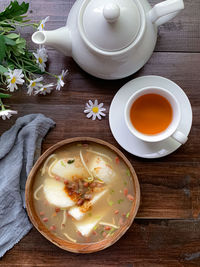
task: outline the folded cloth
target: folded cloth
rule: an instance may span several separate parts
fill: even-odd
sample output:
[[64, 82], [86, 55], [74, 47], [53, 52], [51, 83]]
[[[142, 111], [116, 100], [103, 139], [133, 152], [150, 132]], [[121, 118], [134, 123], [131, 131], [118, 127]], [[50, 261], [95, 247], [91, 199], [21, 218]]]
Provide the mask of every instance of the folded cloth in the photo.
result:
[[49, 129], [55, 125], [54, 121], [41, 114], [32, 114], [19, 118], [16, 122], [14, 126], [0, 137], [0, 257], [1, 257], [27, 234], [32, 227], [25, 210], [25, 185], [27, 177], [33, 165], [39, 156], [41, 151], [41, 146], [42, 140], [49, 130]]

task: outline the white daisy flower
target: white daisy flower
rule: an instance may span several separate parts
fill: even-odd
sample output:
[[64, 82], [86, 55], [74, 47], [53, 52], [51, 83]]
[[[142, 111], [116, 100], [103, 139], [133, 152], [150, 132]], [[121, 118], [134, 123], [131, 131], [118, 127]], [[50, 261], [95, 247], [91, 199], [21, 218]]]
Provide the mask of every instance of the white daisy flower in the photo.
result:
[[6, 120], [6, 118], [11, 119], [9, 118], [13, 115], [11, 114], [17, 114], [17, 111], [12, 110], [8, 109], [3, 109], [5, 110], [1, 110], [0, 113], [0, 118], [1, 116], [3, 120]]
[[51, 93], [52, 89], [53, 91], [54, 84], [52, 83], [50, 84], [44, 85], [39, 89], [37, 89], [34, 93], [34, 95], [40, 94], [45, 95], [48, 93]]
[[46, 19], [41, 20], [40, 24], [38, 28], [38, 31], [43, 31], [45, 26], [45, 24], [48, 20], [49, 22], [49, 16], [45, 18]]
[[41, 78], [37, 78], [33, 80], [32, 80], [29, 82], [27, 94], [30, 95], [32, 94], [34, 90], [36, 90], [40, 89], [43, 85], [43, 84], [39, 82], [43, 81], [43, 77], [39, 77]]
[[57, 85], [56, 90], [59, 90], [60, 92], [61, 87], [63, 87], [65, 85], [64, 80], [65, 76], [68, 74], [68, 70], [62, 70], [62, 72], [60, 76], [59, 74], [57, 81]]
[[46, 63], [48, 59], [48, 56], [46, 48], [43, 46], [41, 47], [38, 49], [37, 48], [37, 53], [33, 53], [34, 57], [35, 56], [37, 64], [39, 65], [39, 67], [43, 73], [45, 70], [46, 66], [45, 62]]
[[24, 77], [24, 74], [23, 74], [21, 69], [17, 69], [13, 70], [8, 69], [8, 72], [5, 72], [4, 75], [7, 76], [7, 81], [8, 83], [7, 88], [11, 91], [9, 92], [13, 92], [16, 88], [17, 91], [18, 87], [17, 84], [23, 85], [24, 81], [22, 78]]
[[99, 105], [97, 100], [94, 101], [94, 105], [93, 103], [90, 99], [87, 104], [86, 102], [86, 106], [84, 112], [84, 113], [88, 113], [87, 116], [87, 118], [91, 118], [92, 116], [92, 120], [95, 120], [97, 117], [100, 121], [101, 120], [101, 116], [106, 116], [106, 114], [102, 112], [107, 110], [102, 106], [105, 104], [101, 103]]

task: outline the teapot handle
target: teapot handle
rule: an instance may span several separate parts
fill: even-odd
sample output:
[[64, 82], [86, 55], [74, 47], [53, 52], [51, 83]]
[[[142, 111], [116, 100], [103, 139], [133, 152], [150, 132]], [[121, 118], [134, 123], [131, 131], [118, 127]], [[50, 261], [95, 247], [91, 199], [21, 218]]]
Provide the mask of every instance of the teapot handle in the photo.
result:
[[150, 10], [149, 15], [152, 22], [153, 23], [157, 26], [159, 26], [167, 22], [173, 18], [178, 14], [180, 10], [184, 9], [184, 4], [183, 0], [167, 0], [158, 4], [157, 4]]

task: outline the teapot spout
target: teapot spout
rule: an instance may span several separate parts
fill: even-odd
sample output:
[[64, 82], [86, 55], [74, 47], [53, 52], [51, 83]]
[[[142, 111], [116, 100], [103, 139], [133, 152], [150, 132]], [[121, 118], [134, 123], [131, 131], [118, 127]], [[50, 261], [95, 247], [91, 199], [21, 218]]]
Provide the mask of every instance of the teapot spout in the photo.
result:
[[69, 30], [67, 27], [63, 27], [56, 30], [48, 31], [39, 31], [35, 32], [32, 36], [32, 41], [37, 44], [40, 45], [48, 45], [54, 48], [62, 53], [67, 56], [71, 56], [72, 46], [71, 39], [71, 35]]

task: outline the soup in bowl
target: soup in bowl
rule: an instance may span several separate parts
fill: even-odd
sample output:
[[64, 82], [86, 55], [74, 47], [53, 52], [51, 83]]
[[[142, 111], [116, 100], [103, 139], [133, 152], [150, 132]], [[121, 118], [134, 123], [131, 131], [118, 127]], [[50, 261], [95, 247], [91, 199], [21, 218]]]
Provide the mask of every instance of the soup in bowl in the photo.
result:
[[140, 198], [140, 190], [138, 180], [135, 172], [132, 166], [125, 156], [116, 148], [108, 143], [98, 139], [90, 138], [72, 138], [60, 142], [47, 150], [37, 161], [30, 173], [26, 185], [26, 205], [29, 217], [33, 224], [41, 234], [53, 243], [61, 248], [72, 252], [85, 253], [89, 253], [101, 250], [113, 244], [125, 233], [132, 223], [136, 215], [139, 206]]

